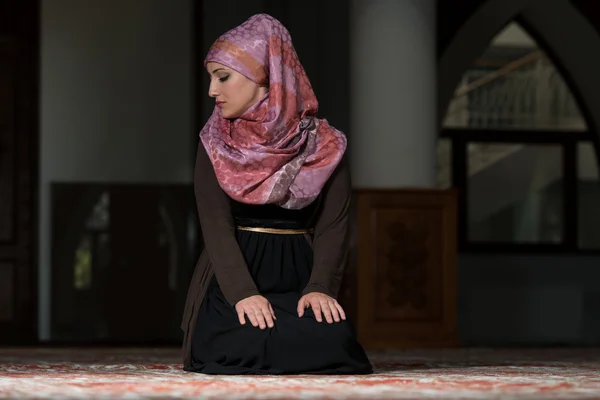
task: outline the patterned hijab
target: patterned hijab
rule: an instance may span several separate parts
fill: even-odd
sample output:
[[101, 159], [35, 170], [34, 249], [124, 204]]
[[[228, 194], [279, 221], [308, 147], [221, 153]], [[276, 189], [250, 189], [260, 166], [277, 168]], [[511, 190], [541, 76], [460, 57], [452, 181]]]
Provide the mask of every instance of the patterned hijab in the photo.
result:
[[346, 137], [323, 119], [316, 118], [318, 102], [305, 72], [294, 49], [289, 32], [277, 19], [265, 14], [258, 14], [253, 16], [239, 26], [225, 33], [213, 44], [205, 60], [205, 65], [209, 62], [219, 63], [242, 74], [259, 85], [269, 85], [268, 94], [233, 121], [222, 117], [217, 106], [199, 136], [212, 162], [220, 187], [234, 200], [249, 204], [275, 204], [288, 209], [301, 209], [315, 200], [339, 163], [346, 149]]

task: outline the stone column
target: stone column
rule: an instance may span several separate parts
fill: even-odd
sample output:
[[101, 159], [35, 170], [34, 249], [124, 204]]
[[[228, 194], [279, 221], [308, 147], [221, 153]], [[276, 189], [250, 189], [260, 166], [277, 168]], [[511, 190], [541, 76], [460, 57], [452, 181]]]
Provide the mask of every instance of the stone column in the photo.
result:
[[456, 266], [456, 192], [436, 189], [436, 146], [438, 125], [436, 114], [436, 0], [353, 0], [351, 18], [350, 62], [351, 76], [350, 96], [351, 110], [349, 137], [350, 155], [357, 209], [357, 221], [355, 225], [356, 257], [352, 252], [350, 259], [356, 261], [357, 310], [356, 315], [357, 331], [362, 344], [370, 350], [378, 350], [414, 347], [447, 347], [457, 345]]
[[353, 0], [351, 16], [351, 116], [350, 143], [353, 180], [355, 188], [403, 188], [408, 187], [429, 188], [435, 186], [435, 153], [437, 135], [436, 102], [436, 24], [434, 0]]

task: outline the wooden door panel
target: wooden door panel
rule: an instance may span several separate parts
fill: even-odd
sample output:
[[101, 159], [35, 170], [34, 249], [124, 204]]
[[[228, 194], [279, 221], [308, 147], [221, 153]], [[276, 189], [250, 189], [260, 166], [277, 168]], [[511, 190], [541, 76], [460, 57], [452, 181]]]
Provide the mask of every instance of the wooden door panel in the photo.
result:
[[359, 237], [358, 242], [358, 275], [357, 279], [358, 301], [357, 321], [359, 338], [366, 349], [377, 350], [423, 347], [445, 347], [458, 345], [457, 327], [456, 216], [456, 192], [451, 190], [362, 190], [357, 192]]

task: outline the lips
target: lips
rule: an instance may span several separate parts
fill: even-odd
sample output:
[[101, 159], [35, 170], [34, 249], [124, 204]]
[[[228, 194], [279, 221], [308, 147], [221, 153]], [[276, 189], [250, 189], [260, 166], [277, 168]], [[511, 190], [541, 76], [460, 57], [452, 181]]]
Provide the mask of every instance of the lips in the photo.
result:
[[221, 107], [222, 107], [225, 102], [223, 101], [217, 101], [216, 104], [216, 106]]

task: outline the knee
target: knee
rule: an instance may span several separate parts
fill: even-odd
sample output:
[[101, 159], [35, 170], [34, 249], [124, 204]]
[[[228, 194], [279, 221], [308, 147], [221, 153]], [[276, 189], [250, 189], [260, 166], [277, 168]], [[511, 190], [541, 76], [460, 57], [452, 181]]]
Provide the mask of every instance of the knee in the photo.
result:
[[311, 328], [311, 335], [312, 337], [323, 341], [332, 346], [342, 345], [349, 340], [353, 340], [353, 336], [351, 326], [345, 321], [335, 322], [330, 324], [325, 321], [323, 322], [319, 322], [314, 319]]

